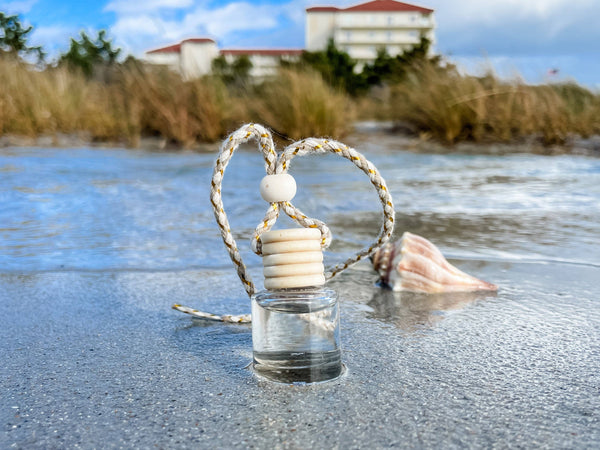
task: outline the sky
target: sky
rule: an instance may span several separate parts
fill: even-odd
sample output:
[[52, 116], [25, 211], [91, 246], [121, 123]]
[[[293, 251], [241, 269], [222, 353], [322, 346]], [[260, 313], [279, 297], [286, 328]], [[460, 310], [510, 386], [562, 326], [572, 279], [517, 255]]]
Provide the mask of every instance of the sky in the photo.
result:
[[[117, 45], [137, 56], [143, 56], [144, 51], [177, 42], [184, 38], [209, 36], [217, 40], [221, 48], [304, 48], [305, 7], [317, 5], [347, 6], [363, 2], [339, 0], [306, 0], [286, 1], [256, 0], [252, 2], [243, 0], [104, 0], [91, 2], [70, 0], [0, 0], [0, 11], [19, 14], [24, 22], [35, 26], [31, 41], [34, 45], [42, 45], [53, 56], [69, 47], [69, 38], [84, 30], [91, 32], [101, 29], [107, 29]], [[600, 0], [425, 0], [412, 3], [434, 9], [437, 25], [435, 50], [471, 73], [477, 73], [492, 67], [503, 77], [521, 76], [529, 82], [535, 83], [547, 81], [573, 79], [593, 89], [600, 89]]]

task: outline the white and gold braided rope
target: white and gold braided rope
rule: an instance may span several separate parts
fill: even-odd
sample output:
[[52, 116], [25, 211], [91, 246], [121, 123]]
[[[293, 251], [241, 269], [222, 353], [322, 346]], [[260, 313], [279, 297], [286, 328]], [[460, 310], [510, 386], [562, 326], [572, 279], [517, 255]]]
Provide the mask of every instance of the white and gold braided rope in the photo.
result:
[[[326, 280], [330, 279], [361, 259], [375, 252], [391, 237], [394, 226], [394, 209], [392, 199], [385, 182], [374, 165], [356, 150], [334, 140], [308, 138], [294, 143], [285, 148], [278, 158], [270, 132], [259, 124], [248, 124], [243, 126], [229, 136], [222, 144], [212, 176], [210, 198], [216, 220], [226, 247], [240, 279], [248, 295], [252, 297], [255, 288], [238, 249], [229, 224], [222, 200], [221, 189], [225, 170], [235, 151], [241, 145], [255, 138], [263, 156], [267, 175], [287, 173], [293, 157], [328, 152], [339, 155], [349, 160], [366, 174], [376, 189], [383, 208], [384, 220], [377, 240], [369, 246], [344, 262], [326, 270]], [[302, 227], [320, 229], [322, 238], [321, 247], [326, 248], [331, 244], [331, 232], [324, 222], [308, 217], [289, 201], [271, 203], [262, 221], [256, 228], [251, 242], [253, 251], [261, 256], [261, 234], [270, 230], [275, 223], [281, 210]], [[234, 321], [238, 320], [224, 320], [223, 317], [243, 317], [247, 320], [247, 315], [237, 316], [217, 316], [179, 305], [173, 305], [173, 308], [197, 317], [215, 320]]]

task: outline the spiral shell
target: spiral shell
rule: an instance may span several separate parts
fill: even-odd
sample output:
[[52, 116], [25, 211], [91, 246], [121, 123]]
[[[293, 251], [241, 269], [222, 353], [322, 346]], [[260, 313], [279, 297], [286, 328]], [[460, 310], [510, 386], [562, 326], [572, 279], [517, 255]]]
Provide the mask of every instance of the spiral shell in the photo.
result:
[[381, 282], [396, 291], [407, 291], [427, 293], [459, 292], [480, 291], [495, 291], [499, 288], [495, 285], [478, 279], [463, 272], [448, 262], [437, 247], [425, 238], [405, 231], [400, 240], [393, 242], [389, 242], [376, 252], [372, 259], [375, 270], [379, 273]]

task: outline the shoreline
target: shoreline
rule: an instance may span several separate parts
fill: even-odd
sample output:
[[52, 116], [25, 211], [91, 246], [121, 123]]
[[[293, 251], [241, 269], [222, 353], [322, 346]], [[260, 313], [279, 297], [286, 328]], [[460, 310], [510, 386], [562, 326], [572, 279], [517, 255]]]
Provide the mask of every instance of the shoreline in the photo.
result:
[[[575, 136], [569, 137], [565, 145], [546, 146], [541, 143], [539, 137], [532, 136], [507, 142], [488, 141], [484, 140], [479, 142], [465, 141], [450, 145], [422, 136], [418, 136], [407, 127], [390, 121], [360, 121], [354, 123], [351, 132], [343, 138], [335, 138], [360, 150], [366, 141], [372, 141], [375, 137], [380, 145], [390, 148], [397, 147], [401, 150], [422, 153], [445, 154], [449, 153], [466, 154], [488, 154], [497, 155], [519, 153], [550, 155], [560, 155], [564, 154], [600, 157], [600, 134], [586, 138]], [[181, 151], [202, 152], [217, 152], [221, 141], [197, 143], [188, 147], [184, 147], [163, 137], [142, 136], [134, 146], [126, 139], [100, 141], [93, 139], [87, 132], [69, 133], [43, 134], [35, 137], [10, 134], [0, 136], [0, 149], [13, 148], [76, 148], [80, 147], [101, 148], [142, 149], [152, 151], [177, 152]]]

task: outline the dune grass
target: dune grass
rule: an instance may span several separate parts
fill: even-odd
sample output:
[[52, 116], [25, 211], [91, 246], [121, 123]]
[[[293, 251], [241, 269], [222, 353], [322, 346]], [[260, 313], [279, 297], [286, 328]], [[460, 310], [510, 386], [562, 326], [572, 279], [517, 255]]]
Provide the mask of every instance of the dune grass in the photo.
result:
[[138, 68], [120, 72], [115, 88], [120, 91], [118, 95], [126, 99], [125, 104], [139, 115], [139, 133], [160, 136], [188, 148], [199, 142], [214, 142], [226, 134], [228, 122], [231, 118], [227, 109], [228, 94], [224, 86], [219, 80], [212, 78], [184, 81], [176, 74], [167, 70], [146, 70]]
[[114, 105], [118, 100], [112, 95], [106, 95], [106, 87], [94, 82], [90, 82], [79, 76], [75, 76], [66, 70], [55, 69], [41, 73], [24, 68], [21, 64], [14, 62], [1, 62], [0, 67], [0, 132], [31, 136], [47, 133], [86, 131], [93, 136], [104, 137], [113, 137], [121, 134], [121, 123], [122, 115]]
[[216, 80], [212, 79], [183, 82], [179, 76], [166, 70], [159, 71], [136, 68], [120, 68], [111, 73], [108, 81], [97, 81], [63, 68], [57, 69], [50, 68], [42, 72], [35, 71], [16, 63], [0, 63], [0, 132], [29, 136], [58, 133], [84, 133], [94, 140], [124, 141], [135, 147], [142, 135], [160, 136], [184, 146], [192, 145], [197, 142], [214, 141], [226, 133], [225, 87]]
[[256, 89], [252, 96], [246, 99], [249, 115], [253, 121], [260, 122], [294, 139], [299, 139], [314, 136], [342, 136], [350, 131], [354, 113], [353, 104], [348, 96], [341, 91], [330, 86], [316, 72], [301, 70], [282, 69], [277, 77], [267, 81]]
[[482, 77], [464, 76], [453, 70], [444, 70], [428, 65], [413, 67], [405, 81], [391, 88], [388, 111], [392, 119], [408, 123], [420, 132], [450, 144], [463, 140], [480, 141], [508, 141], [531, 136], [538, 137], [545, 145], [564, 144], [569, 136], [576, 135], [587, 136], [600, 133], [600, 96], [574, 83], [538, 85], [528, 85], [518, 80], [510, 82], [502, 81], [492, 74]]
[[182, 147], [191, 147], [202, 142], [216, 142], [244, 122], [259, 122], [290, 138], [297, 139], [310, 136], [342, 137], [349, 132], [354, 118], [397, 121], [407, 125], [426, 138], [433, 138], [449, 144], [464, 140], [504, 142], [534, 136], [546, 145], [563, 144], [573, 135], [586, 136], [600, 133], [600, 96], [574, 83], [566, 84], [528, 85], [520, 81], [502, 81], [492, 75], [477, 77], [462, 75], [452, 69], [443, 69], [427, 64], [413, 67], [403, 82], [371, 90], [368, 97], [353, 98], [329, 85], [316, 73], [305, 70], [282, 69], [277, 76], [255, 85], [227, 86], [218, 76], [186, 81], [171, 71], [143, 65], [118, 66], [101, 78], [94, 79], [64, 68], [48, 68], [40, 72], [15, 61], [0, 59], [0, 134], [31, 136], [80, 133], [90, 140], [122, 143], [136, 147], [143, 136], [156, 136]]
[[216, 142], [242, 123], [252, 121], [263, 123], [293, 138], [321, 135], [340, 136], [349, 130], [352, 107], [348, 97], [328, 86], [318, 75], [308, 72], [283, 71], [279, 76], [258, 86], [250, 86], [245, 89], [229, 88], [217, 77], [208, 77], [187, 81], [169, 70], [140, 66], [116, 68], [102, 81], [87, 78], [82, 74], [70, 71], [65, 68], [37, 71], [18, 63], [0, 60], [0, 134], [12, 134], [35, 137], [43, 134], [70, 133], [82, 133], [97, 141], [122, 141], [131, 146], [136, 146], [142, 136], [159, 136], [180, 146], [189, 147], [201, 142]]

